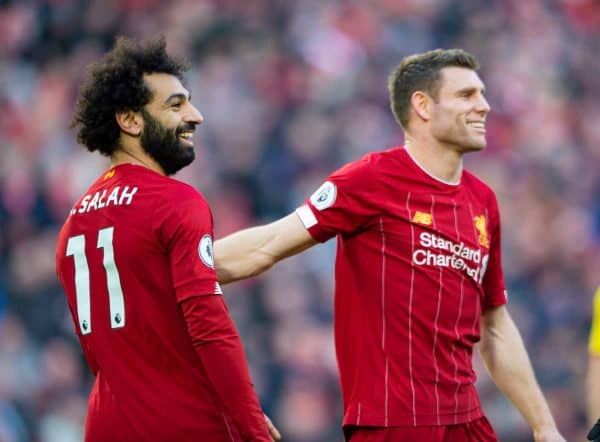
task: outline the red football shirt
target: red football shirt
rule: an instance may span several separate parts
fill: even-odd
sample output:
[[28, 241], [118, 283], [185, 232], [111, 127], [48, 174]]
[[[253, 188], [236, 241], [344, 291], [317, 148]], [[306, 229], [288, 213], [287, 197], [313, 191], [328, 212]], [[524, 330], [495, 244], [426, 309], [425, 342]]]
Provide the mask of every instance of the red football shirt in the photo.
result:
[[[96, 379], [90, 396], [86, 432], [86, 441], [182, 441], [228, 442], [240, 440], [239, 432], [250, 440], [268, 440], [263, 416], [251, 385], [239, 339], [222, 299], [213, 264], [212, 247], [213, 225], [209, 206], [198, 192], [190, 186], [137, 165], [125, 164], [113, 168], [101, 176], [75, 205], [61, 231], [57, 246], [57, 272], [65, 290], [83, 351]], [[225, 352], [239, 346], [234, 363], [215, 369], [214, 354], [207, 353], [203, 363], [199, 350], [224, 341]], [[230, 365], [240, 366], [242, 390], [233, 392], [237, 397], [221, 398], [215, 385], [236, 385], [235, 379], [220, 379], [229, 374]], [[195, 323], [185, 320], [200, 315]]]
[[506, 300], [501, 264], [499, 215], [495, 196], [490, 188], [465, 170], [458, 184], [445, 183], [430, 176], [401, 148], [394, 148], [384, 152], [373, 153], [334, 172], [297, 212], [306, 227], [315, 239], [322, 242], [337, 235], [338, 243], [335, 276], [335, 339], [344, 405], [344, 425], [387, 426], [447, 425], [470, 421], [483, 415], [474, 385], [476, 375], [472, 367], [472, 350], [480, 335], [480, 317], [483, 309], [504, 304]]

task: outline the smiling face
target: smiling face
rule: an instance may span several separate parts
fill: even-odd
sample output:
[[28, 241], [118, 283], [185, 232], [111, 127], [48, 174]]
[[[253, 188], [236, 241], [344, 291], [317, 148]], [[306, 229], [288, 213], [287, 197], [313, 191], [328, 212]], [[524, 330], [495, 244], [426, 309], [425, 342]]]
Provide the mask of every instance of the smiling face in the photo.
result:
[[451, 146], [462, 153], [481, 150], [486, 146], [486, 133], [485, 124], [487, 115], [490, 111], [490, 107], [484, 96], [484, 86], [476, 71], [467, 68], [457, 67], [446, 67], [441, 70], [441, 83], [436, 100], [433, 100], [430, 127], [431, 135], [439, 142]]
[[141, 145], [145, 152], [153, 158], [161, 167], [166, 175], [172, 175], [192, 162], [195, 156], [192, 137], [196, 126], [202, 123], [203, 118], [199, 111], [191, 104], [189, 92], [185, 89], [178, 78], [172, 75], [161, 73], [144, 75], [144, 81], [153, 93], [153, 99], [140, 111], [144, 122], [140, 140]]

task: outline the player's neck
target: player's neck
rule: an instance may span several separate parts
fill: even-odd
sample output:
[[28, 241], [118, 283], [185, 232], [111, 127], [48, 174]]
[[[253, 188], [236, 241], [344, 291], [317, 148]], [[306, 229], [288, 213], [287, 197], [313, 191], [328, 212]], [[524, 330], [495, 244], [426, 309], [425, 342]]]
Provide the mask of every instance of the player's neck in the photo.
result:
[[407, 133], [405, 141], [405, 148], [414, 161], [427, 173], [431, 176], [443, 182], [451, 184], [457, 184], [460, 182], [463, 167], [462, 154], [456, 150], [448, 148], [448, 147], [435, 142], [427, 142], [424, 140], [420, 140], [410, 137]]
[[134, 164], [143, 166], [156, 172], [164, 176], [165, 174], [161, 166], [151, 157], [143, 151], [143, 149], [138, 149], [125, 146], [121, 146], [116, 150], [115, 150], [111, 156], [111, 165], [116, 166], [122, 164]]

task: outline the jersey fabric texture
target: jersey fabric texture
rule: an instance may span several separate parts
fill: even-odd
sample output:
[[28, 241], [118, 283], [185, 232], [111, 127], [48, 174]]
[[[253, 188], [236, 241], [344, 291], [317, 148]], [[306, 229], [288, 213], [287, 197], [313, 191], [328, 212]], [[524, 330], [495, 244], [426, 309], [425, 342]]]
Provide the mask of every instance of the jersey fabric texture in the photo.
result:
[[499, 212], [493, 190], [465, 170], [458, 184], [443, 183], [427, 174], [401, 146], [383, 152], [371, 153], [333, 173], [321, 187], [296, 212], [314, 239], [322, 242], [337, 235], [337, 253], [335, 271], [335, 340], [344, 406], [343, 425], [366, 426], [406, 426], [451, 425], [472, 421], [483, 415], [474, 385], [476, 378], [472, 365], [473, 346], [480, 338], [480, 318], [482, 310], [507, 303], [501, 265]]
[[[203, 339], [206, 344], [224, 341], [230, 348], [240, 342], [222, 298], [212, 261], [213, 222], [209, 206], [200, 194], [190, 186], [140, 166], [126, 164], [114, 167], [100, 177], [74, 206], [59, 235], [56, 258], [58, 275], [66, 293], [80, 343], [88, 363], [96, 378], [90, 397], [86, 429], [86, 441], [187, 441], [228, 442], [242, 440], [239, 434], [262, 434], [263, 438], [249, 438], [243, 440], [268, 440], [264, 419], [248, 376], [244, 381], [250, 391], [240, 395], [240, 407], [250, 407], [251, 411], [239, 429], [232, 423], [238, 410], [228, 409], [214, 387], [219, 382], [232, 382], [217, 376], [227, 376], [227, 370], [212, 369], [199, 357], [194, 340]], [[235, 362], [247, 372], [244, 358]], [[200, 331], [198, 324], [208, 329]]]
[[499, 442], [487, 418], [484, 416], [475, 420], [457, 425], [437, 426], [401, 427], [389, 427], [385, 428], [371, 427], [358, 427], [354, 433], [352, 432], [348, 442], [414, 442], [418, 441], [437, 442]]
[[600, 286], [596, 291], [594, 297], [593, 306], [593, 310], [592, 323], [589, 340], [589, 353], [594, 356], [600, 356]]

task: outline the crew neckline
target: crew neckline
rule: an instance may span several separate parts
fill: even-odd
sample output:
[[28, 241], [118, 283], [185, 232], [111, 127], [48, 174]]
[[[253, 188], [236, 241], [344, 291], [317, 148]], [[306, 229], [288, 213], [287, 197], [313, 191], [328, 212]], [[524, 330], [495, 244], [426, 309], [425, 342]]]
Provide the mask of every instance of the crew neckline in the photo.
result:
[[459, 186], [461, 184], [464, 173], [464, 170], [462, 170], [458, 181], [454, 182], [447, 181], [433, 175], [420, 164], [406, 148], [406, 146], [403, 146], [403, 149], [406, 153], [412, 162], [424, 173], [433, 180], [445, 185], [455, 187]]

